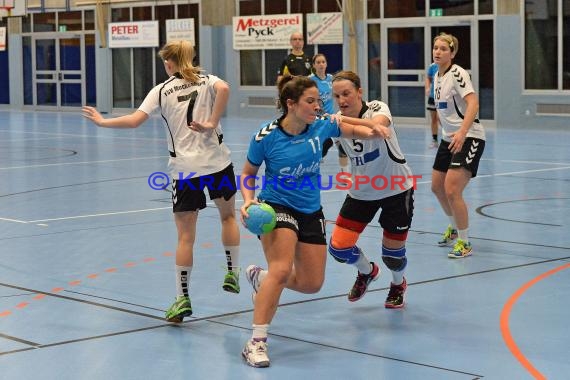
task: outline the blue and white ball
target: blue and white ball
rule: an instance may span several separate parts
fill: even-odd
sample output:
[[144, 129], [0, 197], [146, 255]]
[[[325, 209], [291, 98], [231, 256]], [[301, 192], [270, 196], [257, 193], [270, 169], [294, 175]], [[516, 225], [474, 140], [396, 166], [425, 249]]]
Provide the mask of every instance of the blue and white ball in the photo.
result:
[[276, 222], [276, 215], [274, 209], [269, 205], [265, 203], [261, 203], [259, 204], [253, 204], [249, 206], [246, 210], [249, 215], [250, 216], [244, 219], [247, 229], [251, 232], [256, 235], [261, 235], [269, 232], [273, 230], [275, 226]]

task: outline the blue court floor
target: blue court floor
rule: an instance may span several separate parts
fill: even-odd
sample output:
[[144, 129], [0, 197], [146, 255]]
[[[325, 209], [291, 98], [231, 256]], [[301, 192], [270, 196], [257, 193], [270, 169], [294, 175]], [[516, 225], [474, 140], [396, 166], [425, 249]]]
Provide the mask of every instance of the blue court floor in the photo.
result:
[[[249, 284], [242, 278], [240, 295], [229, 294], [221, 290], [225, 262], [217, 213], [212, 204], [200, 214], [190, 291], [195, 314], [180, 326], [166, 323], [162, 316], [175, 297], [174, 256], [176, 237], [168, 190], [152, 190], [147, 183], [152, 172], [165, 172], [168, 154], [161, 120], [156, 116], [136, 130], [97, 129], [78, 113], [4, 111], [0, 111], [0, 375], [1, 379], [331, 379], [568, 379], [570, 368], [570, 187], [570, 131], [513, 130], [502, 126], [487, 130], [487, 144], [478, 175], [464, 193], [470, 209], [470, 232], [475, 254], [463, 260], [447, 259], [447, 249], [435, 245], [448, 222], [430, 189], [430, 175], [435, 149], [430, 149], [427, 127], [398, 125], [398, 137], [414, 173], [421, 176], [415, 196], [415, 214], [407, 245], [409, 261], [406, 276], [409, 284], [405, 309], [388, 311], [383, 305], [391, 277], [382, 264], [383, 273], [362, 301], [349, 303], [346, 296], [357, 270], [328, 259], [324, 288], [314, 296], [285, 291], [269, 333], [271, 368], [255, 370], [244, 363], [239, 352], [251, 334], [252, 306]], [[261, 120], [223, 119], [225, 141], [231, 149], [237, 173], [241, 172], [250, 135], [259, 127]], [[265, 263], [259, 241], [242, 227], [241, 267]], [[358, 243], [374, 261], [380, 261], [381, 229], [376, 221], [365, 230]], [[329, 234], [345, 193], [332, 189], [321, 194]], [[335, 149], [325, 158], [322, 173], [333, 175], [339, 170]]]

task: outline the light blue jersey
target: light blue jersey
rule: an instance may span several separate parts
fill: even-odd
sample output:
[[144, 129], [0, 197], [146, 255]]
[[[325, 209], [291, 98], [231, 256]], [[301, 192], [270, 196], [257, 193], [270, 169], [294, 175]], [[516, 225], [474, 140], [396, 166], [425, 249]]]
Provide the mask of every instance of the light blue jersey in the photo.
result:
[[247, 158], [252, 165], [259, 167], [265, 161], [265, 173], [255, 184], [262, 189], [258, 197], [263, 200], [283, 205], [303, 213], [312, 213], [321, 209], [320, 194], [321, 181], [320, 176], [320, 163], [322, 156], [322, 145], [324, 140], [331, 137], [339, 137], [341, 133], [337, 124], [327, 120], [318, 119], [310, 125], [299, 135], [290, 135], [280, 126], [281, 118], [261, 127], [259, 131], [255, 133], [250, 143]]
[[334, 105], [332, 93], [332, 82], [333, 76], [327, 73], [324, 79], [319, 78], [316, 74], [312, 74], [308, 77], [313, 80], [317, 85], [321, 101], [323, 102], [323, 109], [326, 113], [330, 114], [334, 114]]
[[435, 98], [434, 95], [434, 77], [436, 73], [438, 70], [438, 65], [435, 63], [433, 63], [428, 67], [427, 72], [428, 78], [430, 78], [430, 93], [429, 97], [431, 98]]

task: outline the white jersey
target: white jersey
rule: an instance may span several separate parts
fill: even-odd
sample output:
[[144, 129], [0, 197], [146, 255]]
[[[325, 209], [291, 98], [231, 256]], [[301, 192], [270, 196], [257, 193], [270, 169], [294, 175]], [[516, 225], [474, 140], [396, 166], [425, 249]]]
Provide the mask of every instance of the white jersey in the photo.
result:
[[[389, 128], [391, 132], [390, 138], [386, 140], [377, 138], [364, 140], [356, 139], [339, 138], [340, 142], [351, 162], [351, 171], [353, 183], [348, 192], [351, 197], [360, 200], [380, 200], [403, 192], [414, 186], [411, 169], [407, 164], [398, 142], [396, 132], [392, 125], [392, 118], [388, 106], [382, 102], [375, 100], [363, 104], [359, 117], [363, 119], [371, 119], [378, 115], [385, 115], [390, 121]], [[356, 188], [357, 176], [365, 176], [370, 182], [364, 185], [360, 185]]]
[[181, 172], [185, 177], [192, 173], [196, 173], [193, 177], [202, 176], [218, 172], [231, 164], [230, 151], [226, 145], [222, 143], [222, 129], [220, 124], [213, 130], [200, 133], [192, 130], [186, 125], [193, 120], [204, 122], [210, 118], [215, 98], [214, 84], [221, 79], [212, 75], [200, 75], [198, 83], [191, 83], [182, 78], [178, 73], [156, 86], [150, 91], [139, 108], [140, 111], [150, 114], [159, 108], [166, 130], [166, 134], [170, 156], [168, 168], [173, 179], [178, 179]]
[[[434, 76], [435, 88], [434, 87], [435, 104], [442, 127], [442, 137], [444, 141], [450, 141], [450, 135], [458, 131], [461, 126], [467, 106], [464, 97], [474, 91], [469, 74], [460, 66], [452, 64], [441, 78], [438, 71]], [[476, 117], [466, 136], [485, 140], [485, 132], [483, 127]]]

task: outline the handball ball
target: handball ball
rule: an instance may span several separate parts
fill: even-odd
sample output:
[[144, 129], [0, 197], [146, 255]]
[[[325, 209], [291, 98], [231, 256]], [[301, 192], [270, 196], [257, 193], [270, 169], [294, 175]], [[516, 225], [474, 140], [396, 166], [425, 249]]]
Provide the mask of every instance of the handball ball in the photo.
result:
[[246, 210], [250, 217], [244, 219], [246, 224], [247, 229], [251, 232], [256, 235], [261, 235], [269, 232], [273, 230], [275, 226], [276, 222], [276, 215], [274, 209], [269, 205], [265, 203], [258, 204], [252, 204]]

